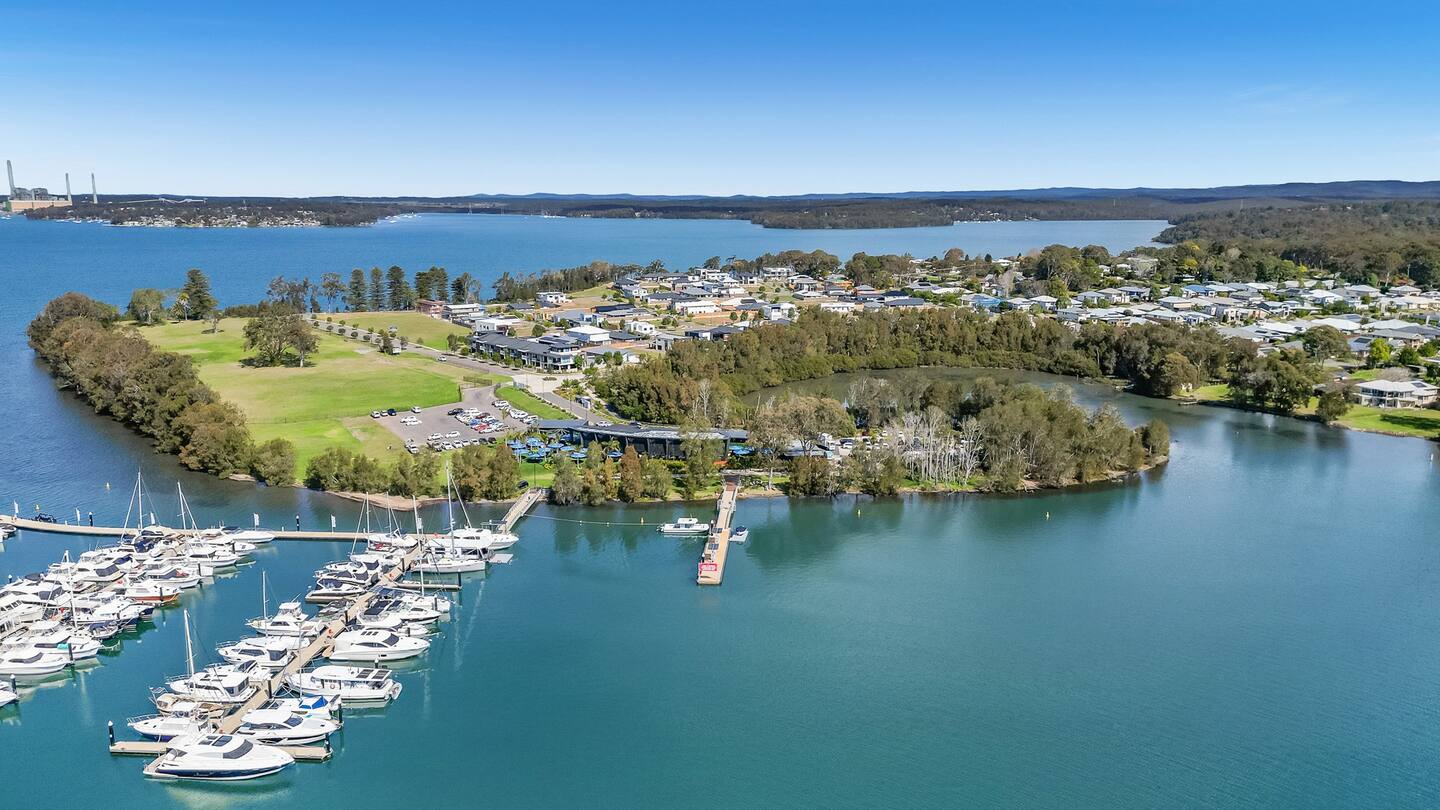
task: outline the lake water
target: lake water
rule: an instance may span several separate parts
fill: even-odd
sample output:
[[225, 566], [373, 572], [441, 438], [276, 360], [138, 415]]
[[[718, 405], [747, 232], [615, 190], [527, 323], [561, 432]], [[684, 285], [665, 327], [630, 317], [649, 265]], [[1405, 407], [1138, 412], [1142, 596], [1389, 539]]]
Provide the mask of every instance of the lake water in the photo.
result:
[[[674, 506], [541, 509], [521, 524], [515, 562], [467, 583], [461, 605], [424, 661], [400, 673], [406, 692], [385, 711], [349, 714], [333, 760], [244, 786], [163, 785], [140, 777], [141, 760], [109, 757], [103, 724], [147, 711], [147, 688], [184, 669], [179, 613], [171, 609], [100, 664], [40, 688], [0, 714], [0, 783], [12, 801], [217, 808], [266, 798], [291, 807], [378, 807], [404, 803], [511, 806], [1154, 806], [1433, 807], [1440, 803], [1440, 717], [1440, 511], [1433, 443], [1335, 430], [1296, 420], [1146, 400], [1066, 380], [1082, 403], [1116, 402], [1128, 420], [1167, 419], [1175, 441], [1172, 463], [1128, 483], [1037, 495], [817, 501], [745, 500], [738, 510], [753, 539], [733, 552], [722, 588], [693, 586], [697, 543], [660, 537], [649, 527], [688, 510]], [[325, 496], [225, 483], [188, 473], [49, 385], [18, 334], [40, 303], [67, 287], [122, 299], [132, 285], [164, 283], [195, 263], [213, 271], [222, 296], [255, 296], [274, 272], [382, 262], [498, 272], [502, 265], [465, 265], [456, 256], [510, 255], [513, 270], [593, 258], [690, 260], [790, 246], [893, 250], [933, 253], [922, 233], [882, 231], [891, 244], [855, 245], [853, 233], [762, 232], [766, 245], [744, 224], [538, 220], [521, 236], [500, 234], [521, 222], [475, 217], [474, 223], [402, 221], [430, 236], [395, 238], [436, 255], [412, 260], [376, 249], [386, 226], [368, 231], [154, 231], [0, 221], [0, 261], [11, 285], [2, 301], [8, 430], [0, 435], [0, 498], [64, 515], [76, 506], [119, 519], [137, 463], [168, 511], [167, 489], [179, 478], [202, 521], [246, 522], [257, 511], [271, 524], [350, 525], [355, 507]], [[203, 649], [242, 634], [242, 620], [259, 612], [261, 568], [279, 597], [302, 591], [312, 570], [347, 550], [331, 543], [279, 543], [261, 551], [258, 563], [185, 598]], [[83, 542], [30, 532], [4, 544], [0, 575], [38, 570]], [[618, 227], [586, 248], [573, 228]], [[670, 228], [690, 233], [694, 243], [660, 250]], [[1103, 241], [1081, 230], [1069, 238], [1041, 235], [1034, 243]], [[554, 256], [565, 242], [568, 258], [521, 261], [527, 250]]]

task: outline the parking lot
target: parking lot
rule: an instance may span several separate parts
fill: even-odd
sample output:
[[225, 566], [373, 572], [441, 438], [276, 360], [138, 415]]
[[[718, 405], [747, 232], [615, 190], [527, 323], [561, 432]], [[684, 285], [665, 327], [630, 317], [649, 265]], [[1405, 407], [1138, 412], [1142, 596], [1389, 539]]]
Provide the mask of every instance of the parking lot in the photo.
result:
[[[400, 438], [407, 446], [422, 447], [428, 445], [439, 450], [450, 449], [479, 441], [493, 440], [514, 431], [523, 430], [528, 426], [491, 404], [498, 399], [493, 385], [480, 388], [465, 389], [461, 402], [423, 408], [416, 412], [408, 410], [382, 416], [377, 419]], [[457, 408], [473, 408], [491, 416], [498, 424], [499, 430], [482, 434], [448, 413]], [[404, 424], [411, 418], [416, 424]], [[437, 433], [440, 438], [432, 439]]]

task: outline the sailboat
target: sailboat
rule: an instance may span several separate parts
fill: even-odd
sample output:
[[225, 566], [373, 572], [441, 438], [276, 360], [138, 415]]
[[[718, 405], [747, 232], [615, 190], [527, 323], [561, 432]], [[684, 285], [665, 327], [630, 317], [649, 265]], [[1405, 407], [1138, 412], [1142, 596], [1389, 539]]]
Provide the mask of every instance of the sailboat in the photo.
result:
[[244, 703], [255, 694], [256, 688], [251, 682], [251, 673], [229, 665], [210, 667], [197, 672], [194, 666], [194, 655], [187, 610], [182, 612], [186, 644], [187, 676], [167, 681], [167, 687], [176, 694], [197, 700], [227, 704]]
[[454, 505], [458, 498], [458, 493], [453, 483], [451, 468], [447, 465], [447, 507], [448, 529], [445, 534], [430, 541], [431, 549], [447, 553], [451, 557], [463, 554], [494, 552], [512, 547], [519, 538], [512, 533], [500, 531], [487, 527], [476, 528], [471, 526], [463, 501], [459, 502], [465, 525], [457, 525], [454, 514]]

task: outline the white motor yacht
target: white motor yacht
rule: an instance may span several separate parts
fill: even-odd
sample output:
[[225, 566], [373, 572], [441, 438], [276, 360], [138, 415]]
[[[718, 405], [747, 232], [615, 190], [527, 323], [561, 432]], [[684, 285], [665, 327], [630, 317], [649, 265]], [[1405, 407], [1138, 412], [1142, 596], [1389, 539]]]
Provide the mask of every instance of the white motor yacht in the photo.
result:
[[258, 778], [276, 773], [293, 763], [294, 759], [281, 749], [261, 744], [237, 735], [206, 734], [202, 735], [189, 735], [171, 740], [168, 751], [146, 768], [145, 773], [156, 777], [210, 781], [234, 781]]
[[294, 673], [287, 677], [286, 682], [291, 689], [302, 695], [338, 698], [345, 703], [386, 703], [398, 697], [402, 690], [402, 684], [392, 679], [390, 670], [379, 668], [364, 668], [336, 665], [324, 665], [311, 670]]
[[483, 553], [470, 553], [447, 550], [433, 551], [414, 564], [411, 570], [422, 573], [445, 574], [466, 573], [484, 571], [487, 566], [486, 558]]
[[173, 693], [198, 701], [231, 704], [245, 703], [258, 691], [252, 682], [252, 671], [240, 671], [232, 665], [216, 665], [184, 677], [169, 680], [166, 685]]
[[160, 741], [166, 741], [179, 737], [203, 734], [209, 730], [211, 723], [209, 718], [178, 714], [153, 714], [129, 718], [126, 725], [141, 736]]
[[682, 517], [675, 522], [662, 524], [659, 528], [660, 532], [666, 534], [682, 535], [703, 534], [708, 532], [710, 528], [709, 523], [701, 522], [694, 518], [688, 517]]
[[126, 579], [126, 583], [117, 591], [126, 598], [140, 603], [158, 605], [169, 605], [178, 602], [181, 590], [180, 586], [152, 580], [145, 578]]
[[185, 556], [187, 560], [207, 565], [217, 569], [232, 567], [238, 564], [239, 556], [228, 548], [216, 545], [192, 543], [187, 546]]
[[52, 674], [60, 671], [70, 664], [70, 660], [65, 656], [49, 651], [28, 647], [23, 648], [13, 648], [0, 653], [0, 675], [28, 676]]
[[246, 622], [249, 627], [265, 636], [282, 636], [313, 637], [324, 631], [324, 624], [311, 618], [305, 614], [300, 603], [294, 601], [281, 603], [273, 616], [256, 618]]
[[438, 594], [431, 594], [421, 593], [390, 587], [383, 587], [376, 590], [377, 598], [391, 600], [409, 606], [423, 608], [447, 615], [451, 612], [452, 602], [448, 597]]
[[244, 542], [259, 545], [267, 544], [276, 539], [273, 533], [258, 529], [239, 530], [227, 533], [231, 541]]
[[382, 629], [367, 628], [342, 632], [335, 637], [333, 647], [326, 657], [333, 661], [374, 663], [412, 658], [425, 652], [431, 646], [427, 640]]
[[30, 648], [44, 652], [52, 652], [69, 660], [81, 660], [95, 657], [102, 647], [101, 642], [86, 631], [72, 628], [54, 621], [45, 621], [34, 624], [23, 633], [9, 637], [0, 645], [0, 649], [8, 651]]
[[18, 701], [19, 697], [18, 693], [6, 683], [0, 683], [0, 709]]
[[41, 619], [45, 612], [45, 606], [43, 602], [31, 601], [32, 596], [18, 592], [0, 593], [0, 626], [15, 625], [27, 623]]
[[299, 715], [281, 709], [258, 709], [245, 713], [236, 733], [262, 743], [282, 745], [301, 745], [321, 741], [340, 728], [339, 724], [327, 717], [312, 715]]
[[450, 532], [430, 542], [431, 548], [465, 551], [497, 551], [509, 548], [518, 541], [518, 537], [510, 532], [497, 531], [489, 528], [476, 528], [468, 527], [453, 527]]
[[293, 636], [263, 636], [255, 638], [244, 639], [217, 648], [218, 654], [229, 663], [240, 664], [250, 661], [261, 667], [269, 669], [280, 669], [289, 663], [295, 651], [309, 644], [309, 640], [303, 637]]

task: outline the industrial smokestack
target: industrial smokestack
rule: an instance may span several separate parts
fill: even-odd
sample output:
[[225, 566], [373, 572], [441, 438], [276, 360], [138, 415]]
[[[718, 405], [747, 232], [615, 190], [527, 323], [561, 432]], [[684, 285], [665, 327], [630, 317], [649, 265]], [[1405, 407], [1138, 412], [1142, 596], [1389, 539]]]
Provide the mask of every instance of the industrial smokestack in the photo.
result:
[[91, 173], [92, 189], [92, 204], [98, 204], [98, 194], [96, 188], [95, 176], [93, 172]]
[[70, 179], [67, 171], [65, 175], [66, 192], [67, 202], [68, 203], [73, 205], [73, 197], [71, 191]]
[[6, 163], [9, 188], [9, 196], [14, 199], [15, 193], [15, 185], [11, 161], [7, 159]]

